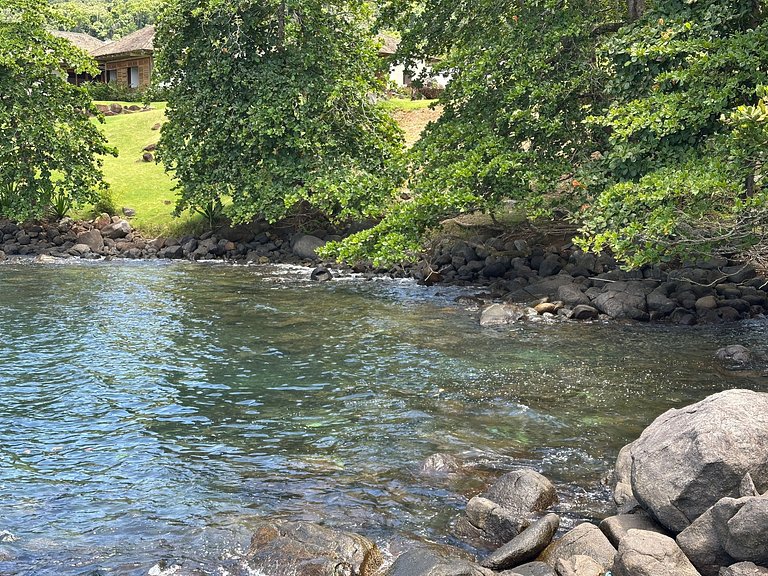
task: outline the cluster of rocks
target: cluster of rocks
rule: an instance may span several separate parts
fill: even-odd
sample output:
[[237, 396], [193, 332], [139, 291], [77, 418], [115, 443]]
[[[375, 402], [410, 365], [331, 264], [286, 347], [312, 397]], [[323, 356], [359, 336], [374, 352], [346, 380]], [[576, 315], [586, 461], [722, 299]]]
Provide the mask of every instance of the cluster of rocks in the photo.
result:
[[493, 239], [480, 245], [462, 241], [444, 244], [437, 248], [431, 262], [420, 270], [421, 279], [426, 283], [446, 282], [488, 286], [492, 295], [507, 306], [493, 307], [483, 321], [483, 325], [497, 325], [545, 314], [576, 319], [591, 319], [603, 315], [608, 318], [668, 322], [686, 324], [727, 322], [763, 315], [768, 307], [768, 280], [759, 277], [754, 267], [729, 261], [720, 257], [675, 269], [651, 265], [629, 272], [620, 269], [611, 255], [584, 253], [568, 242], [562, 247], [531, 246], [524, 240], [505, 241]]
[[142, 107], [135, 104], [124, 106], [118, 103], [113, 103], [109, 104], [96, 104], [97, 110], [105, 116], [113, 116], [121, 114], [129, 114], [151, 110], [151, 108], [147, 106]]
[[[586, 320], [600, 317], [686, 324], [729, 322], [762, 315], [768, 310], [768, 280], [759, 276], [754, 268], [717, 258], [672, 270], [653, 265], [633, 272], [622, 271], [611, 256], [585, 253], [568, 244], [562, 247], [529, 246], [525, 240], [505, 241], [489, 239], [483, 244], [471, 244], [462, 240], [446, 243], [436, 250], [430, 263], [411, 267], [376, 270], [366, 265], [355, 266], [353, 271], [415, 277], [425, 284], [443, 283], [483, 286], [486, 291], [477, 298], [483, 304], [494, 303], [482, 315], [480, 323], [488, 327], [538, 317], [564, 318]], [[321, 231], [311, 235], [273, 228], [264, 223], [222, 228], [202, 235], [177, 238], [145, 238], [123, 218], [104, 214], [90, 222], [76, 222], [67, 218], [55, 223], [34, 223], [22, 225], [0, 220], [0, 255], [43, 255], [55, 257], [97, 257], [156, 258], [202, 260], [221, 259], [238, 263], [282, 263], [318, 265], [317, 249], [340, 236], [331, 231]], [[345, 267], [330, 264], [322, 267], [311, 277], [318, 280], [328, 280]], [[130, 209], [124, 209], [126, 215], [134, 214]], [[144, 155], [152, 156], [149, 146]]]
[[230, 227], [196, 236], [186, 236], [179, 238], [145, 238], [124, 218], [103, 214], [92, 221], [86, 222], [65, 218], [55, 223], [32, 223], [20, 225], [10, 221], [0, 221], [0, 260], [13, 256], [36, 256], [45, 258], [81, 258], [176, 259], [205, 260], [220, 259], [241, 263], [277, 263], [310, 264], [318, 262], [315, 250], [326, 242], [318, 237], [301, 234], [280, 233], [265, 226]]
[[[653, 422], [638, 439], [624, 448], [616, 461], [614, 497], [618, 513], [595, 524], [586, 521], [557, 536], [561, 518], [549, 509], [558, 501], [555, 486], [532, 468], [505, 473], [481, 494], [471, 499], [453, 532], [477, 550], [484, 550], [477, 559], [461, 549], [445, 546], [421, 546], [402, 554], [387, 566], [375, 543], [361, 536], [303, 523], [265, 523], [254, 535], [248, 557], [251, 568], [268, 572], [270, 568], [293, 569], [295, 573], [322, 576], [383, 574], [387, 576], [695, 576], [768, 576], [768, 394], [745, 390], [729, 390], [682, 409], [668, 411]], [[436, 460], [442, 469], [450, 457], [440, 456]]]

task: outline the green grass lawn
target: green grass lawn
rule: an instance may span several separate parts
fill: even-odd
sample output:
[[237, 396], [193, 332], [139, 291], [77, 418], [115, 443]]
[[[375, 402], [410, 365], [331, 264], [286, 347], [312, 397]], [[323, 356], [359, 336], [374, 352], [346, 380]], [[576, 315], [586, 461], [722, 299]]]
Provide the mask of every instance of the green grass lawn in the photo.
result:
[[[160, 132], [151, 128], [165, 121], [166, 102], [152, 103], [150, 111], [106, 117], [100, 126], [111, 146], [118, 148], [118, 157], [105, 156], [103, 167], [105, 178], [109, 184], [116, 209], [119, 213], [125, 207], [132, 208], [137, 212], [130, 222], [146, 236], [162, 235], [175, 236], [202, 231], [206, 227], [201, 215], [185, 213], [177, 219], [172, 216], [177, 194], [172, 190], [174, 182], [161, 165], [154, 162], [144, 162], [142, 158], [144, 146], [158, 143]], [[405, 131], [407, 144], [411, 145], [418, 137], [426, 123], [439, 115], [439, 111], [427, 108], [434, 100], [415, 100], [394, 98], [380, 102], [381, 106], [390, 111]], [[78, 217], [87, 217], [90, 211], [90, 207], [74, 215]], [[121, 102], [124, 107], [131, 103]], [[97, 102], [104, 105], [110, 102]]]
[[[159, 163], [142, 161], [143, 148], [150, 144], [156, 144], [160, 135], [159, 131], [151, 128], [165, 121], [165, 103], [153, 103], [150, 111], [106, 117], [104, 123], [99, 125], [111, 145], [118, 149], [118, 157], [105, 156], [103, 170], [110, 187], [115, 206], [119, 212], [125, 207], [133, 208], [137, 212], [130, 222], [146, 236], [157, 235], [174, 235], [197, 229], [202, 225], [200, 217], [186, 214], [178, 218], [171, 216], [175, 203], [174, 182]], [[120, 103], [125, 107], [131, 103]]]
[[414, 100], [407, 98], [390, 98], [379, 102], [379, 106], [385, 110], [394, 111], [403, 111], [418, 110], [427, 108], [432, 104], [436, 102], [436, 100], [428, 100], [424, 99], [420, 100]]

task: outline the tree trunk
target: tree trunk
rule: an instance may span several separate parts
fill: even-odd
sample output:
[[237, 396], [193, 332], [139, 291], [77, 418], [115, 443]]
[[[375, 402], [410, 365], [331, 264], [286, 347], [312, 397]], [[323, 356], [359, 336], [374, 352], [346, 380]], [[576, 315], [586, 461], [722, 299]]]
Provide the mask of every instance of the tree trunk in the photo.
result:
[[634, 21], [638, 19], [642, 16], [646, 9], [645, 0], [627, 0], [628, 12], [630, 21]]

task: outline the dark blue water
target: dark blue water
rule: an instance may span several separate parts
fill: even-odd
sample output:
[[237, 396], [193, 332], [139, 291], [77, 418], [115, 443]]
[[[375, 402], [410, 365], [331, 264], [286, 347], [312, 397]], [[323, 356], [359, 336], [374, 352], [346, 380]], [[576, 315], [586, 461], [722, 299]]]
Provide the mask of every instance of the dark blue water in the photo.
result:
[[[452, 543], [447, 527], [469, 498], [502, 471], [528, 465], [540, 470], [558, 485], [565, 522], [607, 514], [609, 494], [601, 482], [620, 448], [661, 412], [726, 388], [741, 387], [768, 390], [768, 381], [758, 373], [726, 371], [712, 359], [716, 348], [738, 342], [763, 351], [768, 323], [755, 321], [723, 328], [683, 328], [612, 324], [540, 323], [493, 330], [479, 328], [478, 312], [455, 303], [457, 289], [419, 287], [406, 282], [346, 280], [317, 285], [306, 280], [309, 271], [283, 268], [113, 262], [53, 265], [5, 264], [0, 270], [0, 575], [55, 575], [238, 574], [252, 524], [263, 517], [312, 520], [363, 533], [382, 545], [423, 538]], [[434, 452], [452, 453], [465, 463], [465, 473], [441, 481], [418, 475], [419, 462]]]

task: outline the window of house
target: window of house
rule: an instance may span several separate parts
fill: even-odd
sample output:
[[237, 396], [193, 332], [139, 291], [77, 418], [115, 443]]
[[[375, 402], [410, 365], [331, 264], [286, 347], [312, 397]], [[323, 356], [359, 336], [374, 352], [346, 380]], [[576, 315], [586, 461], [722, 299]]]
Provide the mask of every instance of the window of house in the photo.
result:
[[128, 70], [128, 83], [131, 88], [139, 88], [139, 71], [138, 67], [130, 67]]
[[107, 81], [108, 83], [117, 82], [117, 70], [107, 70]]

